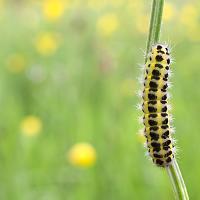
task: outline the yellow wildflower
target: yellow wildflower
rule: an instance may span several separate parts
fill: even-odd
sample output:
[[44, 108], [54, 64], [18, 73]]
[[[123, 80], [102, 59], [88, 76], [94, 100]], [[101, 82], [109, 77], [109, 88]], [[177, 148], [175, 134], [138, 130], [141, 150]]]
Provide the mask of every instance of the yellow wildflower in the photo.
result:
[[166, 2], [164, 7], [163, 16], [163, 20], [168, 21], [169, 21], [174, 17], [175, 11], [173, 4], [171, 3]]
[[118, 29], [119, 25], [119, 20], [115, 13], [110, 13], [100, 17], [97, 22], [97, 29], [99, 33], [103, 36], [110, 36]]
[[26, 65], [26, 61], [24, 56], [20, 54], [16, 54], [18, 53], [12, 55], [8, 58], [7, 62], [7, 66], [9, 71], [15, 73], [19, 73], [23, 71]]
[[190, 39], [194, 41], [199, 41], [200, 39], [200, 38], [199, 17], [198, 10], [195, 5], [191, 4], [186, 4], [182, 9], [180, 13], [180, 21], [185, 27], [185, 33], [189, 38]]
[[22, 133], [28, 136], [32, 136], [37, 135], [41, 132], [42, 128], [42, 123], [40, 119], [38, 117], [30, 115], [30, 116], [25, 117], [22, 121], [21, 124], [20, 128], [21, 128]]
[[44, 0], [43, 5], [43, 11], [44, 15], [48, 20], [53, 21], [54, 21], [60, 18], [63, 14], [65, 9], [68, 5], [68, 1], [65, 1], [65, 4], [63, 0]]
[[71, 148], [68, 153], [68, 159], [71, 164], [75, 166], [84, 167], [88, 167], [93, 166], [96, 160], [96, 152], [94, 148], [91, 144], [87, 143], [78, 143], [71, 147]]
[[0, 0], [0, 9], [3, 9], [5, 3], [4, 0]]
[[196, 41], [200, 41], [200, 30], [199, 23], [197, 22], [193, 24], [193, 27], [192, 27], [185, 32], [187, 36], [190, 40], [195, 42]]
[[37, 37], [36, 42], [36, 48], [38, 52], [42, 55], [46, 55], [47, 56], [53, 54], [57, 50], [58, 46], [58, 42], [57, 38], [54, 34], [46, 32], [47, 33], [42, 33]]
[[192, 26], [196, 25], [196, 21], [197, 21], [199, 16], [198, 11], [198, 10], [195, 5], [191, 4], [188, 4], [184, 6], [180, 12], [180, 22], [185, 25], [189, 28], [190, 27], [194, 27]]

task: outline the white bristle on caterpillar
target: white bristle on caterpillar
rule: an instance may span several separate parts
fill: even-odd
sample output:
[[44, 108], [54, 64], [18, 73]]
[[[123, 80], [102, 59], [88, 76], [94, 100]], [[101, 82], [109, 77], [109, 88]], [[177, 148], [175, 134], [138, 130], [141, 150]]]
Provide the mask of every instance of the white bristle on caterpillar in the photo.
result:
[[140, 111], [142, 111], [142, 105], [143, 104], [139, 103], [136, 105], [136, 109]]
[[154, 163], [158, 166], [164, 167], [169, 166], [174, 158], [175, 150], [175, 146], [174, 148], [175, 141], [172, 137], [172, 135], [175, 131], [171, 124], [172, 124], [172, 118], [170, 113], [169, 115], [169, 110], [171, 110], [171, 107], [168, 102], [170, 97], [168, 89], [171, 85], [169, 78], [171, 74], [170, 65], [172, 61], [170, 56], [169, 47], [165, 44], [156, 44], [151, 47], [151, 51], [147, 55], [147, 60], [145, 64], [144, 73], [143, 79], [139, 81], [143, 84], [142, 96], [142, 105], [138, 107], [144, 112], [143, 117], [139, 121], [143, 123], [145, 127], [144, 132], [146, 139], [146, 148], [147, 146], [149, 156], [151, 157]]
[[143, 116], [139, 116], [138, 119], [139, 124], [142, 124], [143, 122]]
[[140, 90], [136, 92], [136, 95], [140, 98], [142, 98], [143, 94], [144, 93]]

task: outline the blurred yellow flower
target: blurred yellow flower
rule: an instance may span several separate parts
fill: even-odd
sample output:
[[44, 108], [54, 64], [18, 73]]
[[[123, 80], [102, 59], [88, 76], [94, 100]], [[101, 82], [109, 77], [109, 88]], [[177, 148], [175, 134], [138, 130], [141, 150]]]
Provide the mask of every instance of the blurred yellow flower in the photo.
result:
[[18, 73], [22, 72], [25, 68], [26, 66], [26, 62], [25, 57], [21, 54], [16, 54], [18, 53], [14, 54], [9, 57], [8, 56], [7, 63], [7, 67], [9, 71], [14, 73]]
[[44, 33], [42, 33], [38, 36], [36, 40], [36, 45], [35, 43], [37, 51], [42, 55], [46, 55], [47, 56], [53, 54], [57, 50], [58, 46], [58, 41], [57, 37], [53, 34], [48, 32]]
[[142, 16], [138, 16], [136, 19], [136, 27], [139, 32], [144, 34], [148, 32], [149, 26], [149, 19], [147, 15], [140, 15]]
[[25, 117], [22, 121], [21, 124], [20, 128], [21, 128], [22, 133], [28, 136], [32, 136], [37, 135], [41, 132], [42, 128], [42, 123], [40, 119], [38, 117], [30, 115], [30, 116]]
[[187, 36], [190, 40], [195, 42], [196, 41], [200, 41], [200, 29], [199, 24], [197, 21], [195, 26], [195, 23], [194, 26], [186, 31], [186, 34]]
[[66, 7], [68, 7], [68, 3], [69, 3], [68, 1], [58, 0], [44, 0], [43, 5], [43, 11], [44, 15], [48, 20], [53, 21], [54, 21], [60, 18], [63, 14]]
[[191, 4], [188, 4], [184, 6], [180, 12], [180, 23], [184, 25], [185, 27], [185, 33], [188, 37], [190, 39], [194, 41], [199, 41], [200, 39], [200, 34], [199, 17], [198, 9], [195, 5]]
[[112, 13], [110, 13], [100, 17], [97, 22], [97, 31], [103, 36], [110, 36], [118, 29], [119, 25], [119, 20], [116, 14]]
[[94, 165], [96, 161], [96, 152], [94, 148], [91, 144], [87, 143], [78, 143], [71, 147], [71, 148], [68, 153], [68, 159], [71, 164], [75, 166], [84, 167], [89, 167]]
[[193, 27], [198, 19], [199, 15], [198, 12], [199, 12], [197, 7], [195, 5], [191, 4], [188, 4], [184, 6], [183, 7], [180, 12], [180, 22], [188, 27]]
[[125, 79], [127, 80], [123, 80], [121, 83], [120, 87], [120, 91], [123, 96], [133, 96], [135, 91], [134, 92], [135, 88], [135, 81], [131, 79]]
[[171, 3], [166, 2], [164, 7], [163, 16], [163, 20], [168, 21], [169, 21], [174, 17], [175, 13], [174, 5]]
[[4, 8], [4, 4], [5, 4], [4, 0], [0, 0], [0, 9], [3, 9]]

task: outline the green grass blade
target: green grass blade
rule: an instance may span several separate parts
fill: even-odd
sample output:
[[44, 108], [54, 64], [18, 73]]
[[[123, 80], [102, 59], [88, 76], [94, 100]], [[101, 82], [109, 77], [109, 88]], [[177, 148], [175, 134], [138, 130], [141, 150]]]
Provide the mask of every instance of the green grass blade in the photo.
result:
[[178, 199], [185, 200], [189, 200], [189, 198], [185, 184], [181, 174], [181, 171], [180, 170], [177, 162], [175, 158], [171, 166], [167, 167], [166, 169], [170, 178], [176, 198], [176, 199], [180, 200]]
[[147, 42], [146, 56], [150, 50], [150, 48], [151, 46], [159, 41], [160, 31], [161, 29], [162, 17], [164, 2], [164, 0], [153, 0], [151, 16], [149, 31], [149, 34]]

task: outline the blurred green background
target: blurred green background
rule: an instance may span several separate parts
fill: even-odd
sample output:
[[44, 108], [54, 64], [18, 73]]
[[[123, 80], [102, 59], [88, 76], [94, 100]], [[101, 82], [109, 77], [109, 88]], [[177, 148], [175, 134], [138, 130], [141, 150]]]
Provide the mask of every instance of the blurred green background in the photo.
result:
[[[143, 51], [145, 50], [151, 6], [151, 1], [143, 0], [47, 0], [42, 1], [12, 0], [0, 0], [0, 45], [0, 150], [0, 200], [102, 200], [157, 199], [166, 200], [173, 199], [173, 194], [169, 179], [165, 171], [156, 167], [145, 156], [145, 150], [142, 143], [144, 139], [137, 134], [140, 127], [137, 120], [140, 114], [134, 106], [140, 101], [135, 94], [140, 87], [137, 82], [140, 72], [138, 65], [144, 62]], [[171, 80], [174, 86], [171, 90], [173, 111], [178, 151], [177, 158], [185, 180], [191, 199], [199, 199], [200, 163], [199, 132], [200, 92], [199, 88], [200, 80], [200, 2], [196, 0], [169, 0], [165, 3], [162, 36], [162, 40], [170, 43], [175, 63], [171, 66], [174, 74]]]

